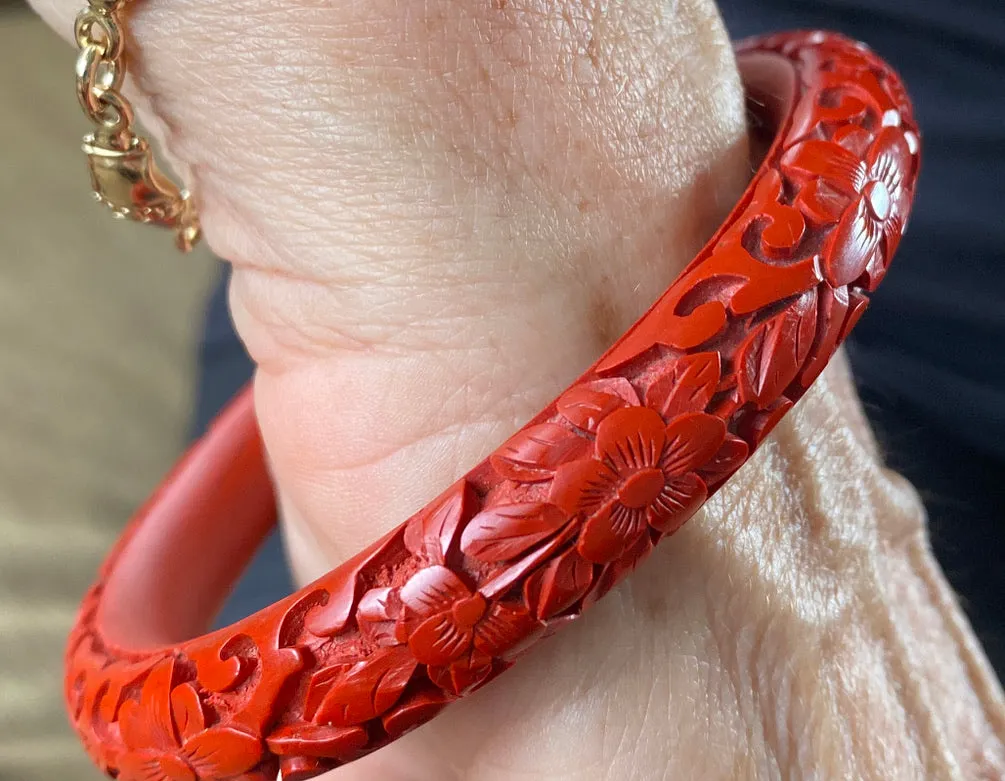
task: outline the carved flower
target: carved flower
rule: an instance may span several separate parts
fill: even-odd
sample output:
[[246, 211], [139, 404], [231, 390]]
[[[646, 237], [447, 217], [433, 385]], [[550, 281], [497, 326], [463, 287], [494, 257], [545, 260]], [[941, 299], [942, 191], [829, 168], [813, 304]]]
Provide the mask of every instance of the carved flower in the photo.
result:
[[[797, 176], [817, 177], [800, 196], [803, 209], [821, 221], [838, 221], [831, 235], [825, 271], [828, 282], [836, 287], [852, 283], [868, 269], [875, 284], [885, 271], [886, 262], [894, 253], [908, 216], [910, 204], [906, 183], [912, 160], [912, 154], [902, 130], [896, 126], [882, 129], [862, 160], [844, 146], [832, 141], [810, 140], [796, 145], [783, 157], [783, 165]], [[853, 199], [848, 206], [834, 195]]]
[[678, 416], [667, 426], [657, 411], [644, 407], [633, 407], [614, 411], [598, 425], [593, 457], [564, 465], [558, 469], [551, 490], [550, 501], [569, 513], [585, 519], [577, 545], [580, 554], [590, 562], [605, 563], [617, 560], [651, 528], [662, 534], [674, 531], [690, 518], [706, 498], [707, 486], [694, 472], [712, 459], [724, 441], [725, 427], [720, 419], [704, 413], [689, 413]]
[[418, 572], [401, 588], [399, 594], [404, 615], [398, 624], [398, 635], [408, 646], [415, 659], [426, 665], [429, 677], [440, 686], [459, 694], [484, 681], [492, 671], [492, 660], [511, 649], [537, 628], [538, 623], [523, 605], [490, 601], [482, 594], [467, 587], [458, 576], [444, 566], [434, 565]]
[[172, 688], [173, 659], [162, 663], [151, 672], [144, 683], [139, 702], [129, 700], [121, 706], [118, 723], [126, 750], [118, 761], [119, 781], [198, 781], [202, 779], [226, 779], [240, 776], [255, 766], [263, 756], [261, 742], [251, 734], [229, 727], [206, 728], [205, 715], [195, 687], [187, 683]]

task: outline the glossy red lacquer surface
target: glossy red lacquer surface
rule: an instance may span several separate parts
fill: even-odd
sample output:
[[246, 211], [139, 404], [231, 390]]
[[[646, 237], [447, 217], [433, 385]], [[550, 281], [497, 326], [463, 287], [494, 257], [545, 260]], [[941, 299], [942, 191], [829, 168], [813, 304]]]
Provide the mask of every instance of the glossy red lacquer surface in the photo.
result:
[[208, 620], [239, 566], [274, 520], [272, 495], [248, 392], [238, 399], [137, 516], [83, 603], [67, 654], [66, 695], [71, 718], [96, 763], [123, 781], [272, 780], [281, 767], [287, 780], [308, 778], [385, 745], [507, 669], [537, 640], [575, 618], [643, 560], [660, 540], [676, 531], [743, 462], [811, 384], [867, 306], [869, 294], [882, 279], [907, 222], [918, 169], [919, 139], [908, 100], [897, 76], [865, 47], [827, 33], [791, 33], [750, 41], [737, 47], [753, 113], [776, 139], [743, 198], [715, 237], [641, 320], [577, 382], [485, 461], [391, 534], [297, 594], [223, 631], [184, 641]]

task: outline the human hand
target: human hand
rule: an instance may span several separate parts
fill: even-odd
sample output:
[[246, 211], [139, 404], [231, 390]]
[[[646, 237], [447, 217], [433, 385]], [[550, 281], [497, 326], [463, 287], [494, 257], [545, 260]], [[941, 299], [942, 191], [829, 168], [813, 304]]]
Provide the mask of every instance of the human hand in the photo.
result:
[[[326, 570], [422, 506], [547, 402], [631, 323], [679, 271], [739, 195], [748, 174], [742, 96], [727, 40], [711, 3], [500, 2], [475, 8], [452, 2], [295, 5], [254, 0], [147, 0], [132, 11], [139, 103], [199, 196], [209, 244], [235, 265], [232, 301], [238, 329], [258, 364], [257, 408], [279, 488], [292, 560], [303, 581]], [[998, 776], [1002, 767], [997, 692], [982, 689], [979, 664], [925, 547], [923, 516], [912, 490], [884, 471], [843, 368], [836, 364], [745, 469], [689, 525], [581, 622], [534, 652], [516, 669], [397, 744], [332, 775], [340, 779], [681, 778]], [[58, 0], [38, 9], [66, 30], [74, 7]]]

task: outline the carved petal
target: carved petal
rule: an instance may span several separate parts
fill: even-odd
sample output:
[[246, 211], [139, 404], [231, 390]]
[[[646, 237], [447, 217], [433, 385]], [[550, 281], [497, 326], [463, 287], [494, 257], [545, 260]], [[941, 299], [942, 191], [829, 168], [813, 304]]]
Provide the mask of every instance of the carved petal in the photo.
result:
[[630, 470], [659, 464], [666, 440], [664, 421], [656, 411], [643, 407], [638, 407], [616, 411], [603, 421], [598, 429], [596, 447], [598, 458], [605, 459], [620, 473]]
[[629, 509], [614, 500], [585, 521], [577, 546], [577, 549], [585, 560], [597, 563], [606, 563], [617, 559], [647, 530], [646, 510], [642, 508]]
[[589, 514], [595, 512], [605, 503], [614, 498], [618, 483], [618, 475], [611, 467], [593, 459], [586, 459], [562, 466], [556, 474], [549, 497], [551, 501], [571, 517], [581, 513]]
[[496, 657], [502, 655], [522, 639], [524, 635], [533, 630], [537, 623], [524, 606], [519, 604], [499, 603], [491, 606], [486, 616], [476, 625], [474, 644], [477, 649], [492, 657]]
[[855, 196], [860, 192], [865, 177], [865, 164], [852, 152], [833, 142], [813, 139], [801, 142], [785, 153], [782, 159], [782, 167], [789, 173], [798, 177], [819, 176], [832, 186], [848, 196]]
[[887, 127], [880, 132], [869, 153], [867, 161], [870, 169], [870, 177], [885, 182], [894, 200], [898, 200], [903, 192], [906, 179], [912, 164], [912, 156], [901, 128]]
[[205, 718], [201, 702], [196, 689], [190, 684], [184, 684], [175, 688], [171, 694], [172, 708], [175, 724], [177, 728], [179, 738], [182, 742], [193, 737], [205, 729]]
[[471, 590], [450, 570], [442, 566], [432, 566], [419, 571], [400, 589], [399, 596], [405, 606], [420, 616], [426, 616], [451, 609], [454, 603], [472, 595]]
[[877, 248], [883, 233], [882, 224], [872, 217], [865, 197], [859, 197], [841, 218], [831, 237], [831, 250], [828, 254], [825, 269], [827, 280], [832, 286], [837, 287], [849, 284], [855, 280], [863, 273], [870, 258]]
[[188, 761], [201, 777], [214, 778], [229, 778], [250, 769], [260, 761], [262, 754], [262, 744], [260, 739], [247, 733], [228, 727], [216, 727], [205, 731], [185, 743], [184, 753]]
[[157, 749], [168, 752], [177, 750], [179, 744], [173, 725], [170, 710], [170, 697], [173, 672], [173, 660], [169, 659], [163, 661], [153, 668], [143, 685], [139, 703], [130, 699], [122, 705], [119, 714], [119, 723], [123, 741], [128, 748], [143, 750]]
[[798, 195], [795, 202], [796, 206], [812, 221], [821, 225], [829, 225], [837, 222], [843, 212], [848, 201], [847, 196], [843, 195], [819, 180], [813, 180]]
[[197, 781], [195, 773], [180, 757], [170, 754], [159, 754], [147, 751], [141, 751], [124, 754], [118, 763], [119, 773], [118, 777], [119, 781]]
[[417, 626], [408, 639], [409, 648], [420, 663], [428, 665], [447, 665], [471, 648], [474, 638], [474, 631], [472, 627], [460, 627], [450, 612], [444, 612], [428, 618]]
[[675, 531], [695, 514], [707, 498], [707, 490], [703, 481], [696, 474], [687, 474], [670, 480], [661, 494], [649, 509], [647, 518], [649, 525], [661, 533], [670, 534]]
[[685, 474], [703, 466], [711, 460], [721, 446], [726, 434], [725, 424], [717, 417], [703, 413], [692, 413], [675, 418], [666, 428], [667, 447], [661, 464], [666, 474], [672, 476]]

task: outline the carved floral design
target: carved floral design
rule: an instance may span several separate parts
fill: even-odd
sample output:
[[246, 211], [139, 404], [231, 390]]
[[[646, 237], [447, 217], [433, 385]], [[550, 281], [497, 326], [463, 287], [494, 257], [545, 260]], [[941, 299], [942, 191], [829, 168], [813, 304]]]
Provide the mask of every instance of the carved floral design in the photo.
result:
[[911, 198], [907, 180], [911, 156], [903, 131], [897, 128], [883, 128], [862, 159], [835, 141], [809, 140], [796, 144], [782, 159], [783, 167], [798, 177], [813, 177], [799, 199], [804, 209], [822, 223], [837, 223], [829, 240], [829, 251], [823, 254], [827, 281], [837, 288], [855, 281], [868, 269], [874, 278], [882, 275], [888, 258], [894, 253], [907, 220]]
[[[220, 633], [147, 653], [126, 653], [107, 641], [97, 620], [112, 571], [151, 508], [142, 511], [111, 555], [81, 609], [67, 658], [66, 695], [74, 724], [97, 764], [123, 781], [263, 781], [283, 775], [301, 781], [373, 750], [433, 717], [445, 705], [503, 672], [532, 642], [574, 619], [642, 561], [660, 538], [673, 532], [736, 470], [807, 389], [866, 308], [906, 225], [918, 168], [919, 138], [903, 86], [873, 53], [839, 36], [797, 32], [741, 43], [738, 58], [768, 52], [786, 59], [797, 72], [795, 99], [777, 140], [728, 223], [653, 307], [587, 374], [479, 466], [403, 525], [302, 592]], [[236, 400], [209, 438], [242, 437], [258, 443], [249, 393]], [[231, 479], [267, 479], [260, 452], [240, 461]]]
[[434, 566], [421, 571], [411, 578], [399, 592], [403, 608], [397, 631], [399, 637], [406, 640], [415, 660], [426, 665], [429, 677], [445, 689], [460, 694], [483, 682], [491, 673], [493, 660], [511, 649], [535, 628], [536, 621], [521, 603], [490, 602], [481, 594], [468, 588], [451, 570], [441, 566]]
[[606, 563], [619, 558], [650, 529], [662, 534], [672, 533], [691, 517], [706, 499], [706, 485], [695, 472], [718, 452], [726, 433], [724, 423], [717, 417], [702, 413], [690, 413], [677, 417], [668, 426], [656, 411], [643, 407], [616, 410], [599, 423], [593, 456], [558, 468], [551, 490], [550, 500], [570, 515], [582, 517], [584, 521], [577, 545], [578, 552], [588, 561]]
[[[204, 712], [196, 688], [189, 682], [170, 689], [174, 663], [168, 660], [155, 667], [144, 683], [139, 701], [129, 700], [121, 707], [118, 721], [126, 751], [118, 761], [121, 781], [196, 781], [203, 778], [228, 779], [244, 773], [256, 765], [262, 756], [261, 739], [229, 726], [207, 727]], [[164, 696], [170, 690], [170, 698]]]

